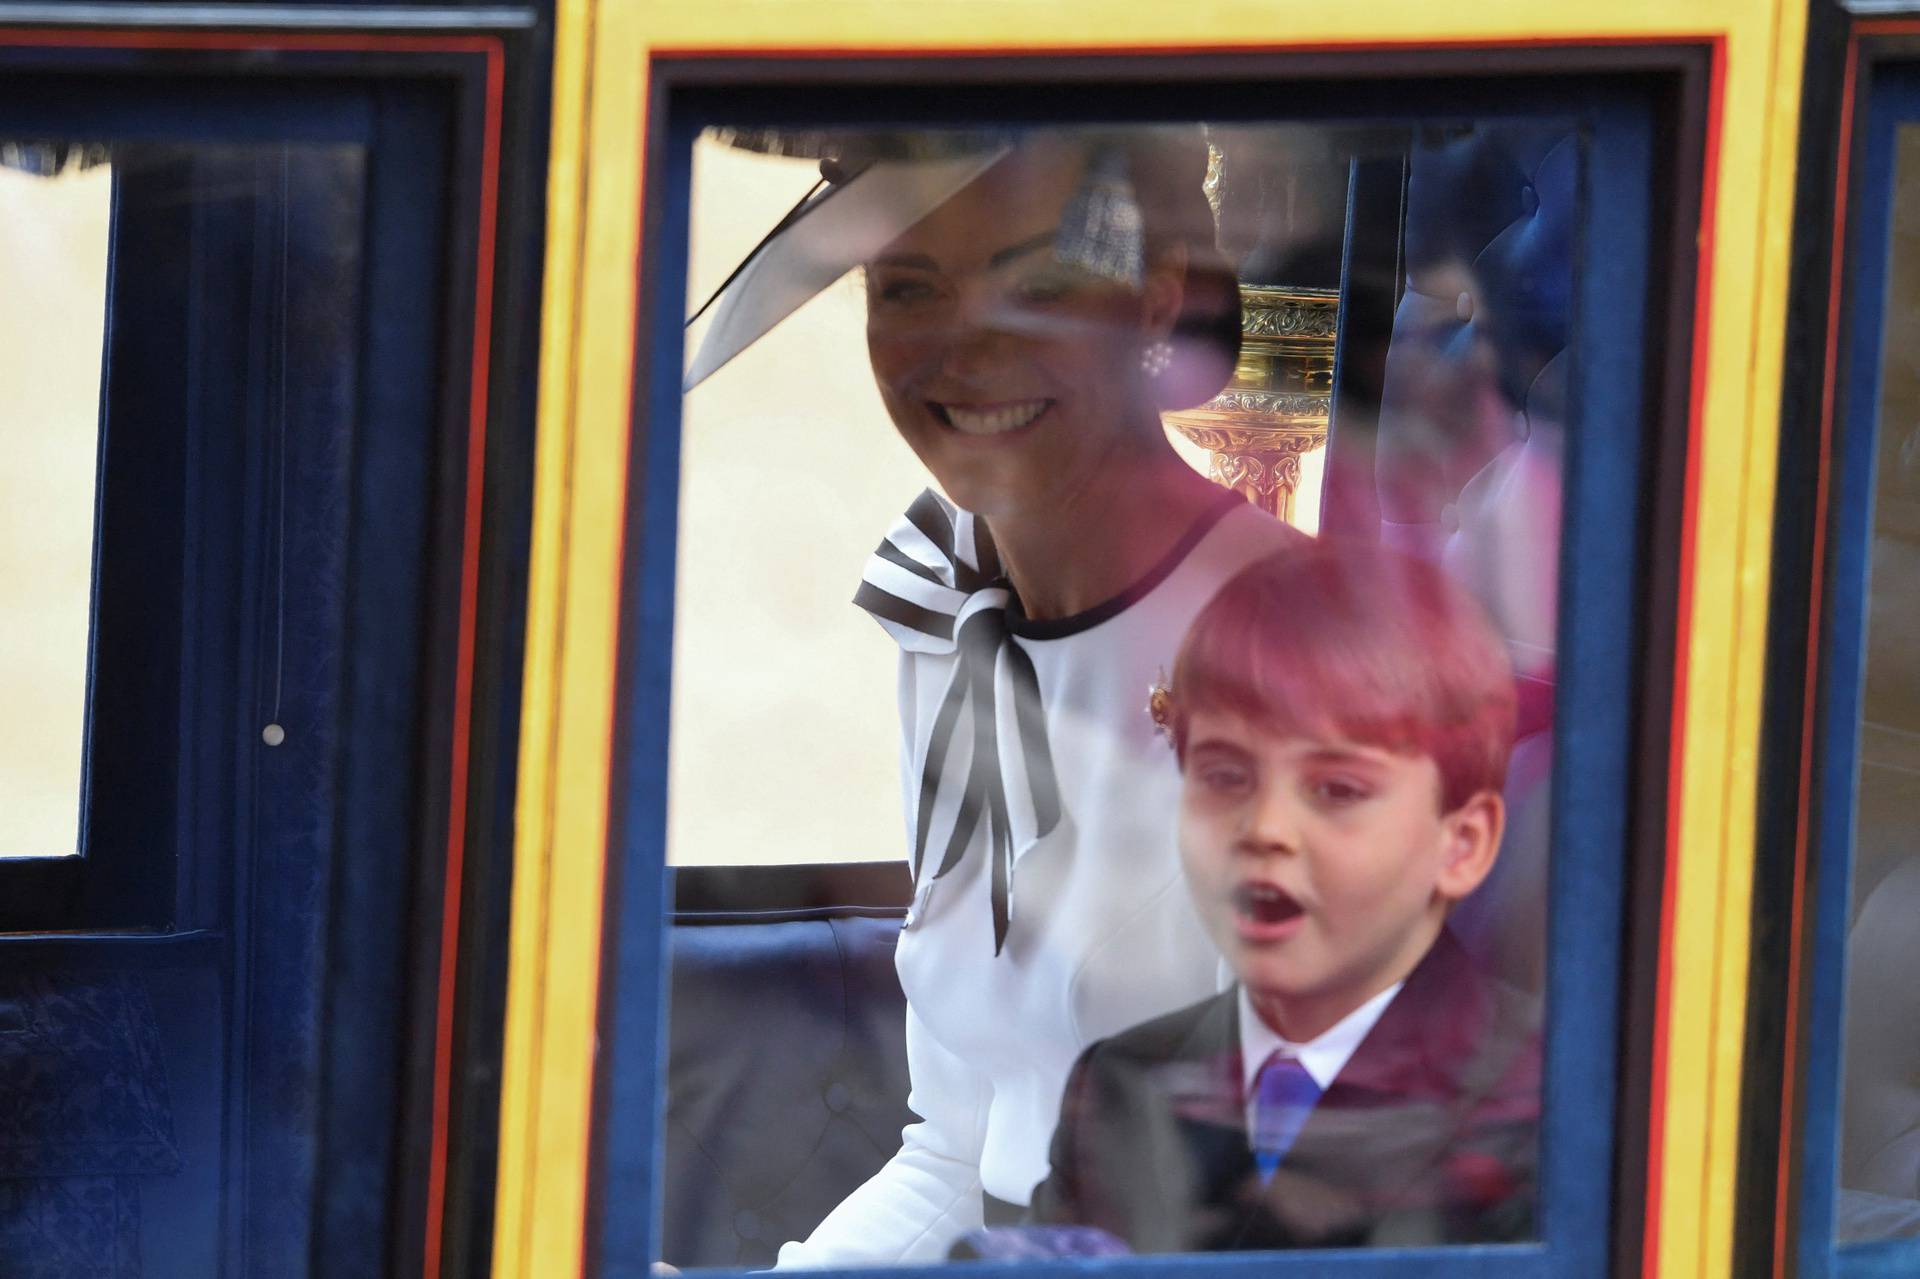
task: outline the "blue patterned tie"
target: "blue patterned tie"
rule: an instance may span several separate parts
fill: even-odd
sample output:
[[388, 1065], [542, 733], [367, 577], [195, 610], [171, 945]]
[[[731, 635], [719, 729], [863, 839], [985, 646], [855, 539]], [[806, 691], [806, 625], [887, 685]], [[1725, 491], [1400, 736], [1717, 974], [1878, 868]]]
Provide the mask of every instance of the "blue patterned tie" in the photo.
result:
[[1301, 1063], [1282, 1049], [1274, 1052], [1261, 1067], [1255, 1079], [1254, 1118], [1251, 1143], [1262, 1182], [1270, 1181], [1282, 1160], [1295, 1141], [1321, 1095], [1321, 1090]]

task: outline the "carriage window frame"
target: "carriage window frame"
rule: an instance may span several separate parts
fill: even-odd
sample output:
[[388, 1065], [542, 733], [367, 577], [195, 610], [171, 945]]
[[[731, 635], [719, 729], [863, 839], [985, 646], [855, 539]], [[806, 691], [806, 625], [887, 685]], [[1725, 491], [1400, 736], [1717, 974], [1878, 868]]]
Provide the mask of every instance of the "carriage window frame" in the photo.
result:
[[[641, 263], [620, 626], [596, 1102], [588, 1185], [589, 1265], [625, 1274], [652, 1261], [665, 1052], [665, 938], [674, 877], [664, 858], [684, 269], [692, 136], [707, 123], [960, 123], [1017, 118], [1048, 78], [1073, 83], [1073, 119], [1261, 118], [1246, 102], [1261, 83], [1305, 75], [1341, 82], [1340, 106], [1289, 112], [1287, 117], [1575, 118], [1588, 127], [1577, 285], [1583, 420], [1642, 420], [1643, 432], [1571, 432], [1558, 625], [1563, 661], [1558, 720], [1586, 724], [1581, 745], [1556, 742], [1554, 832], [1588, 853], [1558, 856], [1553, 873], [1540, 1241], [1518, 1245], [1294, 1254], [1261, 1253], [1130, 1258], [1113, 1268], [1182, 1276], [1249, 1267], [1383, 1275], [1416, 1264], [1438, 1276], [1604, 1273], [1639, 1247], [1646, 1134], [1637, 1117], [1650, 1089], [1653, 970], [1665, 861], [1666, 726], [1670, 713], [1688, 405], [1709, 50], [1679, 43], [1626, 49], [1434, 50], [1371, 58], [1367, 54], [872, 60], [654, 58], [650, 66]], [[934, 66], [946, 92], [937, 117], [898, 84], [928, 80]], [[1017, 1273], [1051, 1279], [1087, 1273], [1086, 1264], [1020, 1263]], [[1648, 216], [1603, 226], [1596, 210], [1644, 199]], [[1597, 533], [1619, 515], [1619, 493], [1639, 496], [1625, 536]], [[1643, 300], [1645, 332], [1618, 321], [1621, 294]], [[1603, 1098], [1579, 1108], [1568, 1097]]]
[[1789, 380], [1782, 421], [1805, 420], [1818, 429], [1782, 432], [1760, 834], [1753, 930], [1755, 979], [1747, 1031], [1747, 1087], [1754, 1095], [1741, 1150], [1742, 1271], [1820, 1279], [1863, 1279], [1909, 1273], [1920, 1263], [1920, 1238], [1841, 1243], [1835, 1240], [1850, 921], [1871, 575], [1876, 463], [1890, 279], [1898, 137], [1903, 128], [1920, 128], [1920, 19], [1848, 19], [1817, 6], [1801, 142], [1805, 153], [1794, 236], [1805, 244], [1791, 295], [1797, 320], [1790, 338], [1820, 376]]

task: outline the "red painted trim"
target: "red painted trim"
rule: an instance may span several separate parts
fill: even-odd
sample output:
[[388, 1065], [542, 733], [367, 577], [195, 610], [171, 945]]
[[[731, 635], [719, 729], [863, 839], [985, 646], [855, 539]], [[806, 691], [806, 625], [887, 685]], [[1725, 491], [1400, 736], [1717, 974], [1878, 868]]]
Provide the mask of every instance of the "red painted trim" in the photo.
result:
[[0, 46], [152, 49], [157, 51], [238, 50], [321, 52], [481, 53], [491, 57], [500, 52], [500, 40], [492, 36], [431, 35], [386, 35], [374, 33], [325, 33], [152, 30], [101, 30], [73, 28], [0, 27]]
[[386, 35], [370, 33], [254, 33], [223, 31], [145, 31], [0, 27], [0, 46], [33, 47], [130, 48], [161, 51], [252, 50], [312, 52], [378, 52], [480, 54], [486, 62], [472, 361], [470, 373], [466, 484], [451, 742], [447, 850], [438, 968], [424, 1268], [427, 1279], [437, 1279], [442, 1251], [459, 925], [463, 874], [486, 431], [505, 49], [499, 37], [470, 35]]
[[504, 51], [498, 38], [480, 39], [487, 60], [474, 286], [475, 312], [470, 378], [465, 509], [452, 733], [452, 759], [437, 1008], [423, 1271], [425, 1279], [438, 1279], [442, 1253], [459, 929], [461, 914], [475, 639], [483, 507], [500, 147], [504, 90]]
[[1663, 1139], [1666, 1126], [1675, 908], [1682, 828], [1686, 700], [1690, 671], [1689, 629], [1693, 612], [1703, 416], [1709, 364], [1714, 240], [1726, 63], [1724, 38], [1713, 39], [1703, 162], [1690, 398], [1677, 601], [1675, 667], [1669, 735], [1667, 842], [1662, 895], [1651, 1081], [1649, 1093], [1649, 1134], [1642, 1274], [1653, 1279], [1659, 1274], [1660, 1206], [1665, 1174]]
[[1920, 19], [1912, 18], [1891, 17], [1876, 19], [1862, 19], [1854, 24], [1852, 35], [1854, 42], [1869, 37], [1920, 35]]
[[1788, 1273], [1791, 1175], [1797, 1133], [1793, 1110], [1798, 1087], [1798, 1036], [1807, 860], [1809, 852], [1821, 629], [1824, 589], [1824, 562], [1831, 476], [1830, 455], [1838, 377], [1838, 356], [1851, 157], [1860, 38], [1857, 26], [1848, 43], [1841, 95], [1821, 405], [1811, 572], [1792, 892], [1789, 922], [1789, 950], [1785, 1018], [1787, 1030], [1782, 1073], [1780, 1138], [1777, 1162], [1772, 1274], [1781, 1279]]

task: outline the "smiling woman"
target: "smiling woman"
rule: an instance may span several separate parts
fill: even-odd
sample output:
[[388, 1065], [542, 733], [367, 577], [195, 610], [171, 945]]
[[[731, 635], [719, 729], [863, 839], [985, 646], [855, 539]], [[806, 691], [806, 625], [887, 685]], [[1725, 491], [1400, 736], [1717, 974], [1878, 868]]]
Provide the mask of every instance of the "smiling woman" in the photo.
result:
[[[702, 307], [767, 230], [820, 179], [817, 160], [749, 152], [710, 130], [695, 143], [688, 307], [696, 311], [681, 456], [668, 860], [681, 867], [888, 861], [902, 855], [888, 637], [848, 604], [848, 566], [860, 564], [907, 497], [929, 482], [906, 428], [896, 429], [881, 368], [910, 363], [934, 326], [935, 261], [923, 252], [909, 261], [903, 242], [870, 266], [838, 244], [838, 266], [852, 270], [711, 371], [716, 307]], [[1167, 440], [1188, 471], [1208, 466], [1209, 456], [1161, 424], [1154, 406], [1134, 404], [1104, 422], [1101, 439]], [[1206, 149], [1189, 145], [1185, 187], [1164, 197], [1212, 245], [1212, 215], [1201, 192]], [[1024, 272], [1051, 271], [1057, 284], [1099, 285], [1100, 276], [1070, 272], [1047, 254], [1029, 252], [990, 281], [1011, 290]], [[1226, 326], [1237, 344], [1238, 307], [1231, 272], [1212, 249], [1213, 326]], [[1198, 404], [1223, 382], [1231, 348], [1218, 338], [1185, 365], [1212, 384], [1183, 397]], [[1021, 322], [1050, 328], [1049, 359], [1074, 345], [1061, 330], [1078, 301], [1061, 298]], [[1005, 192], [1019, 165], [1010, 161], [965, 195]], [[1114, 376], [1073, 378], [1076, 386], [1125, 389], [1139, 374], [1124, 367]], [[874, 297], [879, 278], [912, 265], [925, 268], [914, 279], [889, 279], [894, 298]], [[1108, 487], [1081, 500], [1128, 506], [1141, 497]], [[754, 776], [757, 802], [739, 803], [737, 781]], [[844, 799], [829, 812], [812, 801], [828, 791]], [[997, 221], [1009, 205], [1001, 205], [965, 214]], [[943, 247], [992, 250], [949, 235]], [[781, 813], [778, 838], [768, 838], [767, 813]], [[779, 634], [778, 660], [769, 660], [765, 639]], [[851, 187], [834, 196], [843, 206], [860, 195]], [[842, 136], [837, 144], [850, 148], [874, 140]], [[929, 295], [907, 306], [902, 287]], [[1057, 448], [1062, 431], [1038, 445]], [[1309, 527], [1318, 509], [1301, 509]]]

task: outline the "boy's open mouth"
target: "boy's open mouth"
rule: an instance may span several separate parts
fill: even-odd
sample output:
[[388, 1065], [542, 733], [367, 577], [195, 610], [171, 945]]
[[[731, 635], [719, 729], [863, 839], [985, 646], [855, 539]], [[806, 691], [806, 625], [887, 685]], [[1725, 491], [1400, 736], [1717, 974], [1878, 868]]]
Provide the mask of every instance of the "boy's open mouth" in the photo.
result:
[[1257, 882], [1245, 882], [1236, 887], [1232, 895], [1233, 906], [1243, 934], [1254, 939], [1276, 937], [1292, 930], [1288, 927], [1302, 915], [1304, 909], [1289, 893], [1275, 885]]

